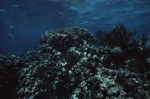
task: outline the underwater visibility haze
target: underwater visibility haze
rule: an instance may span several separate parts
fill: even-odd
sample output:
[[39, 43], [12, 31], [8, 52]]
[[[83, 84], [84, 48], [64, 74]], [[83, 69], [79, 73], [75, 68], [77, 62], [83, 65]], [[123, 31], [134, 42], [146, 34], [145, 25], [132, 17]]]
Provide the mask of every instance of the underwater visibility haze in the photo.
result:
[[[149, 34], [150, 12], [150, 0], [131, 0], [133, 1], [125, 0], [70, 0], [0, 0], [0, 41], [1, 39], [0, 46], [0, 54], [11, 54], [20, 55], [25, 52], [29, 50], [33, 49], [38, 45], [41, 34], [45, 33], [46, 31], [77, 26], [86, 29], [94, 34], [98, 30], [109, 32], [119, 23], [124, 24], [127, 29], [132, 30], [137, 30], [136, 36], [138, 40], [142, 33]], [[11, 33], [9, 33], [12, 32], [12, 36]]]
[[150, 0], [0, 0], [0, 99], [149, 99], [150, 95], [150, 27]]

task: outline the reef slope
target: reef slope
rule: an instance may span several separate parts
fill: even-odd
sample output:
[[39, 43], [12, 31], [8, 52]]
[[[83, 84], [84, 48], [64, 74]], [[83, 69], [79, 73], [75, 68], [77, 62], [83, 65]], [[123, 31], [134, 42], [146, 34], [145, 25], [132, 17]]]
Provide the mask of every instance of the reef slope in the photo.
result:
[[[29, 51], [22, 57], [18, 57], [13, 55], [7, 56], [0, 56], [0, 94], [1, 92], [0, 98], [2, 99], [12, 97], [10, 98], [40, 99], [110, 99], [148, 99], [150, 96], [150, 70], [147, 64], [150, 65], [148, 59], [150, 59], [149, 55], [146, 58], [146, 66], [144, 67], [145, 63], [139, 62], [137, 57], [127, 57], [128, 54], [124, 54], [124, 50], [117, 46], [113, 48], [106, 46], [97, 46], [95, 38], [92, 33], [88, 32], [87, 30], [76, 27], [72, 28], [61, 29], [53, 31], [49, 31], [42, 35], [39, 46], [35, 50]], [[6, 94], [10, 93], [9, 96]], [[141, 70], [141, 66], [143, 66]]]

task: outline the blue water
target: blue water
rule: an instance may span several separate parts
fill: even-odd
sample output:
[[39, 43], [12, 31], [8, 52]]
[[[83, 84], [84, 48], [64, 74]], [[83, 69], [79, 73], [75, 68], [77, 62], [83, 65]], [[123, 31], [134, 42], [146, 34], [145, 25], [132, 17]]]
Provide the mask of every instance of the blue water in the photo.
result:
[[142, 33], [149, 35], [150, 33], [150, 0], [0, 0], [0, 54], [11, 54], [20, 55], [25, 52], [33, 49], [38, 46], [41, 34], [42, 34], [49, 30], [55, 30], [55, 29], [71, 27], [76, 26], [87, 29], [89, 31], [94, 33], [98, 30], [109, 32], [114, 28], [116, 24], [120, 23], [125, 25], [129, 30], [135, 30], [138, 32], [135, 36], [138, 40]]

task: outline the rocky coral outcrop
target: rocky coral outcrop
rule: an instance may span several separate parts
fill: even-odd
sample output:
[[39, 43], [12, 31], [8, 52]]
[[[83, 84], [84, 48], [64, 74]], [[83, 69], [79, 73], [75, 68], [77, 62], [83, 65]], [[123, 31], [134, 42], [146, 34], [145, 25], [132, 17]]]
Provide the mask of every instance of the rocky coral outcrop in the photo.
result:
[[45, 44], [45, 43], [50, 45], [54, 47], [56, 48], [54, 49], [60, 50], [67, 51], [69, 47], [73, 47], [74, 46], [78, 47], [82, 46], [85, 40], [86, 40], [87, 43], [95, 44], [96, 43], [96, 39], [93, 37], [92, 33], [88, 32], [87, 30], [76, 27], [72, 27], [74, 28], [60, 29], [55, 31], [51, 31], [47, 32], [46, 33], [42, 35], [40, 42], [40, 44]]
[[21, 59], [18, 57], [14, 55], [8, 56], [5, 55], [5, 56], [0, 55], [0, 99], [13, 99], [17, 98], [17, 87], [19, 83], [19, 79], [18, 70], [20, 69], [21, 65]]
[[[111, 48], [107, 46], [97, 46], [94, 36], [86, 30], [76, 27], [73, 28], [56, 30], [57, 31], [50, 31], [43, 34], [40, 41], [40, 45], [33, 51], [29, 51], [21, 58], [16, 59], [19, 60], [15, 65], [16, 66], [22, 65], [22, 68], [17, 69], [18, 78], [18, 82], [17, 91], [18, 98], [37, 99], [82, 99], [108, 99], [106, 98], [115, 99], [148, 99], [150, 96], [150, 80], [148, 77], [150, 76], [149, 67], [145, 67], [147, 68], [142, 70], [145, 72], [140, 72], [140, 68], [136, 68], [140, 65], [144, 66], [143, 61], [137, 62], [139, 58], [135, 57], [127, 57], [127, 55], [121, 47], [117, 47]], [[6, 62], [4, 62], [1, 66], [5, 67]], [[11, 60], [10, 64], [14, 64], [15, 62]], [[147, 62], [149, 61], [147, 58]], [[145, 57], [148, 58], [148, 56]]]

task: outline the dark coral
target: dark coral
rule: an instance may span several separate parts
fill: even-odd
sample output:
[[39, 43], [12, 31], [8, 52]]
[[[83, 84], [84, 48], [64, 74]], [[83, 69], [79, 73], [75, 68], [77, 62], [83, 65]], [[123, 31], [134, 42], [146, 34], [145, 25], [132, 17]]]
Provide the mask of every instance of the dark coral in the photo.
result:
[[21, 61], [20, 58], [14, 55], [8, 56], [1, 56], [0, 54], [0, 92], [1, 96], [0, 94], [0, 99], [16, 99], [17, 97], [17, 87], [19, 83], [19, 77], [18, 73], [20, 62]]
[[145, 45], [146, 42], [149, 38], [149, 36], [144, 34], [142, 34], [140, 38], [142, 45]]
[[[150, 63], [150, 53], [145, 51], [142, 55], [143, 50], [140, 51], [141, 55], [145, 61], [141, 62], [136, 56], [132, 57], [125, 54], [125, 50], [119, 46], [112, 48], [108, 46], [97, 46], [94, 36], [86, 30], [77, 27], [73, 27], [75, 28], [63, 29], [52, 31], [46, 32], [42, 37], [39, 46], [33, 50], [28, 52], [21, 58], [14, 56], [0, 56], [0, 64], [1, 76], [0, 80], [1, 92], [3, 91], [4, 96], [9, 95], [13, 98], [26, 99], [72, 99], [105, 99], [109, 98], [114, 99], [124, 99], [124, 98], [128, 99], [132, 98], [147, 99], [150, 97], [150, 78], [149, 80], [150, 72], [149, 73], [150, 67], [145, 67], [144, 62]], [[139, 42], [133, 40], [129, 40], [127, 46], [132, 48], [128, 50], [137, 50], [142, 47]], [[138, 68], [139, 66], [143, 66], [142, 68]], [[145, 52], [147, 54], [144, 58]], [[136, 46], [133, 46], [136, 42]], [[136, 49], [133, 47], [139, 47]], [[122, 62], [116, 62], [120, 60]], [[14, 87], [10, 87], [11, 84]], [[9, 97], [6, 98], [9, 99]]]
[[[146, 36], [143, 36], [141, 37], [142, 44], [141, 43], [140, 41], [136, 41], [138, 40], [132, 38], [133, 34], [134, 36], [136, 32], [134, 31], [130, 32], [132, 31], [127, 30], [124, 26], [125, 25], [120, 24], [115, 26], [117, 27], [113, 29], [110, 33], [106, 33], [101, 31], [97, 31], [96, 33], [96, 37], [98, 41], [98, 42], [100, 45], [107, 45], [111, 47], [112, 49], [112, 50], [116, 48], [120, 48], [115, 50], [117, 53], [117, 54], [120, 53], [116, 51], [122, 50], [122, 54], [121, 57], [116, 57], [118, 56], [113, 54], [115, 53], [111, 53], [111, 59], [116, 63], [120, 63], [124, 61], [129, 58], [137, 58], [137, 60], [141, 60], [136, 57], [139, 57], [141, 54], [141, 57], [144, 56], [145, 53], [143, 53], [143, 48], [147, 43], [146, 42], [147, 39]], [[100, 42], [104, 42], [106, 43], [102, 43], [100, 44]], [[143, 44], [145, 44], [145, 45], [141, 45]], [[143, 59], [145, 59], [144, 57]]]
[[107, 44], [110, 44], [108, 45], [112, 47], [119, 46], [124, 49], [126, 48], [129, 41], [132, 36], [135, 35], [136, 32], [134, 31], [131, 32], [127, 30], [124, 26], [125, 25], [120, 24], [115, 26], [117, 27], [115, 28], [110, 32], [112, 33], [108, 33], [103, 36], [105, 36], [105, 40]]
[[149, 51], [150, 51], [150, 38], [148, 39], [147, 39], [144, 45], [144, 50]]

